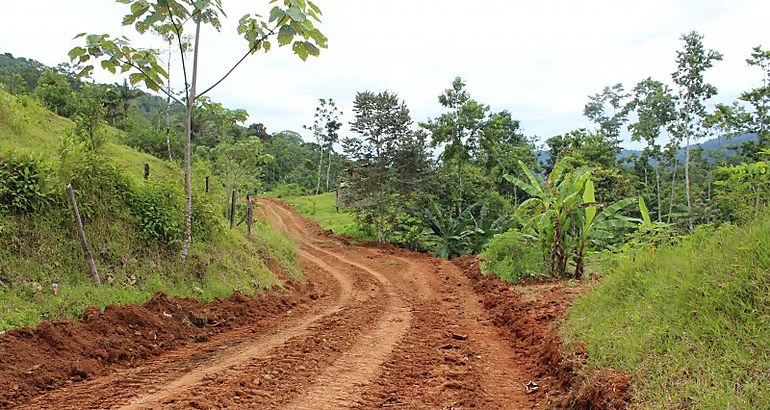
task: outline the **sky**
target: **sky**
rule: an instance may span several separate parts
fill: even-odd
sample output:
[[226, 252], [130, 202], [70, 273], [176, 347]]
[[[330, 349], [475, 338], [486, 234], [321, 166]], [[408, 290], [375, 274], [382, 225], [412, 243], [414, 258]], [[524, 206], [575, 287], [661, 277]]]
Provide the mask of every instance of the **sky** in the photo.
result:
[[[670, 83], [681, 35], [694, 29], [703, 34], [706, 47], [720, 51], [725, 57], [706, 73], [706, 80], [717, 86], [720, 94], [709, 102], [733, 102], [743, 91], [761, 85], [761, 73], [744, 62], [755, 45], [770, 49], [770, 0], [639, 0], [635, 1], [613, 0], [485, 0], [316, 0], [324, 15], [319, 28], [329, 39], [329, 48], [303, 62], [286, 47], [251, 56], [224, 82], [209, 95], [229, 108], [245, 108], [250, 114], [249, 122], [263, 122], [271, 133], [286, 129], [303, 132], [302, 126], [310, 124], [319, 98], [333, 98], [343, 110], [345, 123], [352, 119], [352, 103], [356, 92], [389, 90], [405, 100], [416, 123], [434, 118], [444, 112], [437, 99], [457, 75], [463, 77], [473, 98], [490, 106], [493, 111], [509, 110], [527, 134], [541, 139], [591, 125], [581, 114], [589, 96], [609, 85], [623, 83], [628, 89], [647, 76]], [[119, 24], [128, 7], [109, 0], [0, 0], [0, 52], [31, 58], [51, 66], [67, 60], [67, 51], [79, 43], [71, 38], [79, 32], [126, 34], [139, 46], [159, 46], [157, 39], [137, 34]], [[269, 15], [268, 1], [222, 0], [228, 17], [220, 34], [212, 29], [202, 31], [200, 81], [204, 87], [218, 80], [245, 51], [248, 44], [234, 31], [239, 17], [248, 12]], [[94, 77], [99, 82], [115, 82], [118, 78], [98, 70]], [[635, 148], [628, 140], [622, 145]]]

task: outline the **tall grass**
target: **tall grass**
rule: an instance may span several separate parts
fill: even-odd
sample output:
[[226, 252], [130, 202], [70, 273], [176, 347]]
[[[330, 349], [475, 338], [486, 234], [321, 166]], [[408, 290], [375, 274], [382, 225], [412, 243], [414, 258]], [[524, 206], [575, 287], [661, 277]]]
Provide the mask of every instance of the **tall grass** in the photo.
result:
[[589, 365], [593, 367], [610, 367], [632, 374], [635, 382], [634, 406], [648, 408], [711, 408], [718, 409], [741, 408], [770, 409], [770, 216], [765, 216], [749, 225], [699, 229], [680, 244], [653, 250], [638, 250], [618, 258], [614, 267], [595, 288], [574, 302], [564, 329], [566, 341], [584, 341], [589, 354]]

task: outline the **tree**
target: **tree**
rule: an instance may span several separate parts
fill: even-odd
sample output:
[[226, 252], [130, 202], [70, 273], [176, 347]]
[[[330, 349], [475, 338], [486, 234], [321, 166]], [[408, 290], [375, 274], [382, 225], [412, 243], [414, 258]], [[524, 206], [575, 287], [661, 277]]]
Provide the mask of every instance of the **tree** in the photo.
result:
[[685, 142], [685, 186], [689, 229], [693, 230], [690, 176], [690, 143], [693, 139], [697, 140], [703, 136], [704, 122], [706, 115], [705, 101], [717, 93], [717, 87], [705, 82], [704, 75], [705, 71], [713, 66], [714, 61], [722, 61], [722, 54], [714, 50], [706, 50], [703, 44], [703, 35], [693, 31], [682, 36], [681, 39], [684, 43], [684, 48], [677, 52], [677, 71], [672, 74], [673, 81], [678, 87], [678, 132], [683, 138]]
[[[128, 73], [132, 85], [142, 83], [151, 90], [163, 92], [176, 102], [185, 106], [184, 136], [185, 140], [184, 167], [185, 195], [184, 230], [181, 256], [186, 259], [190, 248], [192, 228], [191, 224], [192, 208], [192, 167], [191, 144], [192, 114], [197, 101], [222, 82], [249, 56], [261, 50], [268, 52], [271, 48], [270, 36], [277, 36], [278, 47], [292, 44], [293, 52], [303, 60], [310, 56], [319, 56], [319, 48], [327, 47], [327, 38], [315, 27], [314, 22], [320, 22], [320, 9], [310, 1], [283, 0], [270, 2], [277, 3], [271, 10], [268, 19], [264, 20], [257, 14], [246, 14], [239, 20], [237, 31], [248, 43], [247, 51], [223, 76], [201, 92], [198, 91], [198, 75], [201, 29], [205, 24], [219, 31], [221, 27], [221, 17], [225, 16], [221, 0], [117, 0], [122, 3], [129, 4], [130, 12], [123, 18], [123, 25], [133, 25], [139, 34], [144, 34], [150, 29], [173, 36], [176, 40], [181, 58], [185, 92], [182, 100], [161, 86], [169, 73], [159, 65], [157, 50], [136, 49], [126, 37], [113, 37], [107, 34], [80, 34], [75, 38], [85, 38], [85, 45], [73, 48], [69, 53], [70, 59], [81, 64], [89, 63], [81, 70], [80, 75], [86, 75], [92, 72], [94, 62], [99, 60], [102, 68], [113, 73]], [[184, 35], [188, 24], [194, 25], [191, 73], [188, 73], [185, 57]]]
[[474, 155], [478, 148], [479, 141], [489, 107], [472, 99], [470, 95], [465, 88], [466, 84], [460, 77], [456, 77], [453, 82], [451, 88], [447, 89], [438, 98], [441, 105], [450, 110], [438, 117], [420, 125], [431, 132], [431, 142], [434, 147], [441, 144], [446, 144], [441, 157], [445, 163], [455, 163], [457, 171], [457, 184], [459, 188], [459, 197], [457, 205], [458, 214], [462, 212], [464, 208], [463, 182], [463, 169], [465, 164]]
[[326, 152], [328, 152], [328, 163], [326, 175], [326, 190], [330, 191], [330, 174], [332, 163], [332, 158], [334, 151], [334, 144], [339, 141], [338, 130], [343, 126], [339, 121], [339, 116], [342, 115], [342, 111], [338, 109], [333, 99], [319, 99], [319, 104], [316, 108], [313, 125], [303, 127], [306, 129], [312, 130], [319, 146], [321, 147], [318, 163], [317, 173], [316, 196], [320, 191], [323, 159]]
[[43, 72], [39, 79], [34, 92], [35, 96], [49, 109], [58, 115], [65, 117], [72, 117], [76, 111], [77, 107], [76, 97], [73, 92], [70, 85], [64, 76], [49, 69]]
[[611, 141], [619, 143], [622, 125], [626, 121], [628, 112], [623, 101], [631, 95], [626, 93], [622, 84], [619, 83], [612, 86], [605, 87], [602, 92], [589, 97], [589, 101], [584, 107], [584, 115], [598, 125], [598, 131]]
[[646, 143], [642, 156], [646, 170], [648, 162], [652, 159], [655, 175], [655, 190], [657, 201], [657, 211], [658, 221], [662, 222], [661, 181], [661, 174], [660, 165], [663, 159], [662, 149], [658, 141], [661, 131], [666, 129], [676, 119], [675, 100], [668, 86], [658, 81], [648, 78], [638, 83], [634, 89], [633, 99], [627, 106], [628, 110], [636, 110], [637, 121], [627, 127], [632, 132], [632, 141], [642, 141]]
[[359, 135], [358, 139], [351, 137], [343, 139], [343, 147], [347, 156], [352, 162], [349, 171], [348, 188], [354, 195], [359, 205], [356, 211], [360, 221], [373, 227], [376, 239], [380, 242], [384, 242], [386, 237], [386, 224], [387, 208], [392, 205], [394, 182], [397, 178], [395, 165], [399, 150], [407, 144], [414, 136], [410, 128], [412, 122], [409, 111], [404, 102], [400, 101], [397, 95], [386, 91], [375, 94], [369, 91], [357, 93], [353, 105], [354, 120], [351, 124], [351, 130]]

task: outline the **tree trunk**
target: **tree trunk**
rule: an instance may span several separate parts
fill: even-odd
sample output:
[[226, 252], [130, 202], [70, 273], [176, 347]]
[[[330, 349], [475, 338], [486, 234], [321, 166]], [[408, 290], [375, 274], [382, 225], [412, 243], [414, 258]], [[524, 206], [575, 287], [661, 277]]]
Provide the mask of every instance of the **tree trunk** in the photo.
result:
[[330, 191], [330, 172], [332, 160], [332, 155], [333, 151], [331, 148], [329, 151], [328, 159], [328, 163], [326, 177], [326, 188], [327, 192]]
[[659, 164], [656, 163], [655, 169], [656, 181], [657, 208], [658, 222], [662, 222], [662, 207], [660, 187], [660, 173]]
[[165, 114], [166, 118], [166, 141], [168, 153], [168, 159], [171, 163], [173, 161], [172, 152], [170, 141], [170, 121], [171, 91], [171, 81], [170, 77], [171, 69], [171, 65], [172, 41], [169, 41], [169, 46], [167, 66], [167, 97]]
[[322, 147], [321, 150], [318, 164], [317, 175], [317, 184], [315, 193], [317, 196], [320, 192], [321, 177], [322, 169], [322, 164], [324, 153], [324, 151]]
[[686, 196], [688, 219], [688, 226], [690, 231], [693, 231], [692, 214], [691, 198], [690, 185], [689, 164], [690, 156], [690, 135], [687, 131], [686, 138], [686, 145], [685, 168], [685, 180]]
[[671, 196], [669, 206], [669, 211], [667, 219], [667, 223], [671, 223], [675, 193], [676, 173], [678, 165], [678, 157], [675, 156], [674, 160], [674, 164], [672, 173]]
[[191, 236], [192, 226], [191, 227], [192, 210], [191, 153], [192, 113], [196, 97], [197, 72], [200, 30], [201, 23], [197, 21], [196, 28], [193, 62], [192, 79], [188, 98], [186, 102], [185, 125], [184, 170], [185, 196], [184, 225], [183, 239], [181, 255], [184, 260], [189, 254], [191, 242]]
[[553, 243], [551, 253], [551, 273], [558, 277], [564, 277], [566, 270], [566, 256], [564, 251], [560, 224], [558, 220], [558, 214], [555, 218]]

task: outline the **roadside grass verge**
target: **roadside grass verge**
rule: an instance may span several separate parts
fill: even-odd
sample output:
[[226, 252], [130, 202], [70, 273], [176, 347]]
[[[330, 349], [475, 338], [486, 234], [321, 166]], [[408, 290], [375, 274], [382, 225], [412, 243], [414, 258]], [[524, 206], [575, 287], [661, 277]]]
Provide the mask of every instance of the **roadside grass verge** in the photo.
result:
[[648, 408], [770, 408], [770, 274], [770, 217], [766, 216], [748, 225], [698, 229], [678, 245], [662, 247], [656, 251], [645, 249], [619, 256], [601, 281], [590, 291], [575, 301], [568, 312], [568, 319], [563, 329], [567, 343], [583, 343], [588, 353], [588, 367], [596, 369], [609, 367], [632, 375], [634, 382], [633, 407]]
[[317, 195], [309, 196], [291, 196], [282, 198], [301, 214], [311, 220], [317, 223], [325, 229], [331, 230], [334, 234], [345, 236], [364, 241], [372, 240], [372, 238], [360, 229], [352, 212], [342, 208], [337, 213], [336, 204], [336, 197], [334, 192], [330, 192]]

